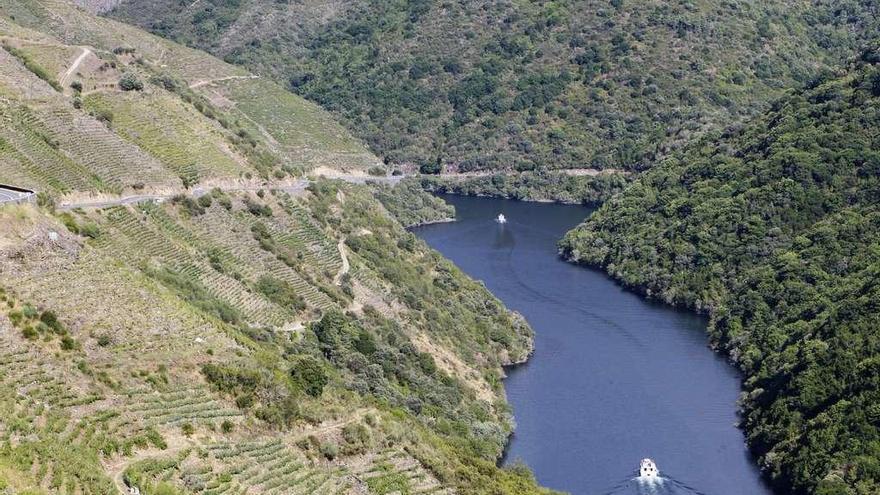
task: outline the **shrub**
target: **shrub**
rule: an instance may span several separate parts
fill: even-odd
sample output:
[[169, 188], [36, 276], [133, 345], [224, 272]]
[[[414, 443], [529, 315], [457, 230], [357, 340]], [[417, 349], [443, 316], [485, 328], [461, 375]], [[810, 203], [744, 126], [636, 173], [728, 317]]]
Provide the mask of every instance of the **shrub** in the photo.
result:
[[255, 216], [262, 217], [272, 217], [272, 211], [270, 207], [266, 205], [263, 205], [254, 201], [249, 198], [245, 198], [245, 205], [249, 213]]
[[195, 431], [194, 427], [191, 423], [187, 422], [186, 422], [181, 425], [181, 429], [182, 433], [188, 437], [192, 435]]
[[112, 112], [108, 109], [99, 109], [93, 114], [96, 119], [108, 125], [112, 123], [114, 116]]
[[134, 72], [125, 72], [118, 82], [120, 88], [124, 91], [139, 91], [143, 90], [144, 86], [138, 77]]
[[181, 206], [188, 215], [193, 216], [199, 216], [205, 213], [205, 211], [201, 201], [194, 200], [190, 197], [182, 194], [178, 194], [171, 198], [172, 205], [173, 204]]
[[79, 81], [75, 81], [70, 84], [71, 89], [78, 93], [82, 92], [83, 88], [83, 84]]
[[263, 383], [263, 379], [258, 371], [236, 367], [219, 365], [208, 363], [202, 366], [202, 372], [208, 382], [212, 383], [219, 391], [233, 394], [237, 394], [241, 392], [252, 392]]
[[22, 333], [23, 337], [29, 340], [35, 340], [38, 336], [38, 332], [31, 326], [26, 326], [26, 327], [22, 329]]
[[64, 335], [61, 339], [61, 349], [67, 351], [76, 349], [79, 347], [76, 341], [72, 337], [68, 335]]
[[31, 319], [36, 318], [39, 314], [36, 308], [35, 308], [30, 304], [24, 304], [22, 308], [22, 313], [25, 318]]
[[266, 275], [259, 278], [256, 284], [257, 291], [263, 294], [271, 301], [281, 306], [297, 312], [304, 310], [306, 305], [302, 297], [297, 294], [295, 289], [288, 283], [282, 280]]
[[40, 316], [40, 321], [50, 328], [56, 333], [60, 335], [68, 333], [66, 329], [58, 319], [54, 312], [49, 310], [45, 310]]
[[342, 431], [342, 436], [345, 442], [344, 451], [346, 455], [354, 455], [364, 453], [370, 445], [371, 441], [371, 436], [369, 431], [363, 424], [357, 423], [352, 423], [345, 426]]
[[49, 194], [45, 192], [39, 192], [36, 196], [37, 204], [40, 208], [44, 208], [50, 211], [54, 211], [55, 207], [55, 201], [53, 197]]
[[362, 329], [359, 334], [354, 344], [356, 350], [361, 353], [369, 356], [376, 352], [377, 349], [375, 339], [369, 331]]
[[229, 433], [233, 431], [234, 427], [234, 423], [228, 420], [224, 420], [221, 424], [221, 431], [224, 433]]
[[90, 222], [86, 222], [79, 226], [80, 234], [85, 237], [93, 239], [97, 239], [100, 234], [100, 230], [97, 224]]
[[212, 296], [202, 284], [189, 279], [184, 275], [164, 267], [161, 269], [147, 269], [146, 273], [176, 291], [185, 300], [194, 306], [214, 316], [227, 323], [235, 324], [239, 322], [241, 317], [237, 309], [227, 303]]
[[167, 443], [164, 439], [159, 432], [152, 427], [148, 427], [145, 431], [144, 435], [147, 441], [155, 447], [159, 449], [163, 449], [167, 448]]
[[441, 173], [441, 165], [436, 162], [431, 162], [429, 163], [423, 163], [419, 169], [421, 174], [426, 174], [435, 175]]
[[339, 450], [337, 445], [329, 442], [323, 442], [320, 447], [320, 452], [326, 459], [331, 460], [335, 459], [338, 456]]

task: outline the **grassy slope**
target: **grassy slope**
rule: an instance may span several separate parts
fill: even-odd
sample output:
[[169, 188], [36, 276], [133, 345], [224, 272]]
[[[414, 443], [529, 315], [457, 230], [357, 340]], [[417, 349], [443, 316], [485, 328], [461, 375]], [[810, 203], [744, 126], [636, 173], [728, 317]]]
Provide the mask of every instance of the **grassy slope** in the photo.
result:
[[333, 111], [378, 154], [395, 163], [474, 169], [589, 167], [639, 168], [705, 129], [719, 129], [765, 108], [767, 102], [847, 57], [863, 36], [876, 30], [869, 2], [713, 1], [568, 0], [552, 2], [490, 1], [449, 2], [384, 0], [279, 2], [268, 0], [182, 3], [175, 0], [125, 0], [110, 15], [207, 51], [263, 74]]
[[768, 113], [742, 129], [699, 141], [639, 178], [629, 189], [603, 206], [587, 222], [567, 235], [561, 246], [573, 260], [602, 266], [622, 282], [669, 303], [690, 306], [712, 314], [711, 337], [746, 372], [743, 422], [751, 446], [769, 476], [782, 491], [798, 493], [876, 493], [880, 488], [880, 435], [877, 357], [880, 347], [876, 316], [880, 262], [878, 161], [880, 113], [880, 74], [877, 51], [866, 51], [858, 67], [776, 102]]

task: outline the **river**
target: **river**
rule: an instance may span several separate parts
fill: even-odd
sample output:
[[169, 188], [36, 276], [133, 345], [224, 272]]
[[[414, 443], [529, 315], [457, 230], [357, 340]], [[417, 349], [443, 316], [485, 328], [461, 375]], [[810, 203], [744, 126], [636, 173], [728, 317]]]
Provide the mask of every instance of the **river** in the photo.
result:
[[[699, 493], [710, 495], [770, 494], [746, 449], [742, 432], [736, 426], [736, 404], [741, 382], [736, 370], [707, 347], [704, 318], [651, 302], [621, 288], [602, 272], [565, 263], [557, 256], [556, 241], [592, 211], [586, 207], [455, 196], [443, 197], [457, 208], [457, 222], [419, 227], [413, 231], [470, 275], [482, 281], [508, 307], [523, 314], [536, 332], [535, 353], [527, 364], [509, 370], [505, 385], [517, 425], [503, 462], [526, 462], [542, 485], [576, 494]], [[639, 460], [647, 456], [654, 459], [664, 479], [652, 484], [634, 479]], [[509, 222], [501, 226], [492, 219], [503, 212]]]

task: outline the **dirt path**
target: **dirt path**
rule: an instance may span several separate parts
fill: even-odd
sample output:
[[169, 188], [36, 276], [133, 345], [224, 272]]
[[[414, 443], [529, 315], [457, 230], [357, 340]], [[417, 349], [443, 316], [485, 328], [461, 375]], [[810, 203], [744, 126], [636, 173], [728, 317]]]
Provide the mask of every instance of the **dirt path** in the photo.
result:
[[92, 54], [91, 50], [85, 47], [82, 47], [82, 52], [79, 56], [67, 70], [60, 79], [59, 83], [62, 88], [66, 88], [69, 82], [71, 77], [76, 71], [85, 58], [89, 55]]
[[338, 241], [337, 247], [341, 257], [342, 262], [342, 266], [340, 270], [334, 278], [334, 285], [340, 285], [342, 277], [350, 271], [350, 264], [346, 254], [345, 243], [345, 239], [343, 238]]

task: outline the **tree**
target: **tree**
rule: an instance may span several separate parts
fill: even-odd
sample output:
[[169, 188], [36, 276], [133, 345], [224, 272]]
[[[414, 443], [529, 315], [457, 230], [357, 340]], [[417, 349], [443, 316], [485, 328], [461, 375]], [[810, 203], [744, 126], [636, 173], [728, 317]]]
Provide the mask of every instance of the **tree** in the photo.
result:
[[292, 360], [293, 364], [290, 371], [291, 377], [295, 384], [306, 393], [314, 397], [319, 397], [322, 393], [324, 388], [328, 382], [328, 377], [321, 362], [317, 359], [308, 355], [299, 355]]

